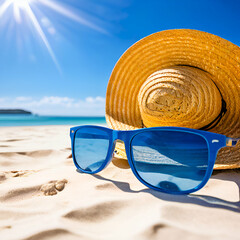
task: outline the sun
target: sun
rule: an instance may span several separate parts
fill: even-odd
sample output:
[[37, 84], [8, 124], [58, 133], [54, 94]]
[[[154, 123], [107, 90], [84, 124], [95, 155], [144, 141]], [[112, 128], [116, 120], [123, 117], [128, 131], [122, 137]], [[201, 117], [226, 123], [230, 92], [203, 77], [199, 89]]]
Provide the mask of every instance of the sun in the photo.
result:
[[30, 6], [30, 2], [34, 1], [32, 0], [8, 0], [12, 3], [10, 3], [13, 7], [13, 11], [14, 17], [16, 22], [20, 24], [21, 22], [22, 24], [21, 11], [27, 12], [27, 11]]
[[43, 42], [49, 53], [59, 72], [60, 73], [61, 73], [61, 69], [56, 57], [43, 30], [40, 24], [31, 7], [31, 3], [32, 3], [37, 0], [5, 0], [3, 4], [1, 5], [0, 6], [0, 17], [4, 15], [6, 12], [8, 8], [12, 7], [13, 11], [13, 16], [17, 24], [25, 24], [23, 23], [22, 22], [22, 17], [21, 17], [23, 13], [26, 15], [31, 22], [34, 29], [37, 34]]
[[[51, 9], [54, 13], [62, 16], [70, 20], [78, 23], [99, 32], [103, 34], [109, 34], [106, 30], [102, 28], [75, 12], [73, 8], [68, 8], [68, 5], [62, 3], [58, 0], [0, 0], [0, 23], [4, 22], [6, 25], [6, 19], [8, 21], [10, 28], [14, 25], [13, 20], [16, 24], [15, 26], [20, 29], [28, 27], [32, 28], [30, 32], [35, 34], [35, 36], [41, 39], [59, 72], [61, 74], [61, 69], [56, 57], [44, 31], [41, 25], [41, 18], [35, 14], [34, 9], [40, 10], [42, 13], [42, 18], [44, 15], [44, 9]], [[52, 28], [51, 33], [56, 32], [54, 28]], [[11, 33], [11, 29], [9, 29]]]

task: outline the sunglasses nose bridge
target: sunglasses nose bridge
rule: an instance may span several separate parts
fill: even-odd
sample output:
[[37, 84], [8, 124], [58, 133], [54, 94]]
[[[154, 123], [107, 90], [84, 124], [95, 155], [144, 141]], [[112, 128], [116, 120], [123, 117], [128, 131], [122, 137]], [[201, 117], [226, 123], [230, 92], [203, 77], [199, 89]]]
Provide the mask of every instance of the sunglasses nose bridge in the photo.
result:
[[113, 141], [117, 140], [121, 140], [121, 141], [125, 142], [127, 138], [127, 131], [115, 130], [113, 132]]

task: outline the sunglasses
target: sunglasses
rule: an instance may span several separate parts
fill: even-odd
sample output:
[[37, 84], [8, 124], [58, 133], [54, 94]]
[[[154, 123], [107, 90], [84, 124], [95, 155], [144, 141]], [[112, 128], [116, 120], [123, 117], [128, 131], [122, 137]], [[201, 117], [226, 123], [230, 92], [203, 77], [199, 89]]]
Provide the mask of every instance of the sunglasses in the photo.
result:
[[230, 138], [223, 135], [200, 130], [177, 127], [162, 127], [146, 128], [126, 131], [114, 130], [104, 127], [87, 125], [70, 128], [70, 134], [72, 145], [72, 153], [74, 164], [80, 172], [92, 174], [98, 173], [106, 167], [111, 161], [117, 140], [124, 141], [128, 162], [134, 174], [140, 182], [152, 189], [163, 192], [173, 194], [186, 194], [194, 192], [202, 188], [210, 178], [219, 149], [226, 146], [235, 146], [239, 139], [235, 138]]

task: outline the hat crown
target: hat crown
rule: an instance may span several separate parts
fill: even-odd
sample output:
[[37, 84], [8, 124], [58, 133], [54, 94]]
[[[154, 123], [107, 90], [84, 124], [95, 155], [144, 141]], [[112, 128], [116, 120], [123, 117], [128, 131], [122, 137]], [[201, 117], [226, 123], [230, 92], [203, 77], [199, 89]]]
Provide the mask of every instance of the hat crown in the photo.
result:
[[167, 126], [175, 126], [184, 127], [201, 128], [212, 122], [217, 117], [221, 111], [222, 106], [221, 95], [217, 87], [212, 80], [210, 75], [202, 70], [188, 66], [178, 66], [170, 68], [163, 69], [153, 73], [146, 80], [140, 89], [138, 97], [138, 103], [144, 127]]

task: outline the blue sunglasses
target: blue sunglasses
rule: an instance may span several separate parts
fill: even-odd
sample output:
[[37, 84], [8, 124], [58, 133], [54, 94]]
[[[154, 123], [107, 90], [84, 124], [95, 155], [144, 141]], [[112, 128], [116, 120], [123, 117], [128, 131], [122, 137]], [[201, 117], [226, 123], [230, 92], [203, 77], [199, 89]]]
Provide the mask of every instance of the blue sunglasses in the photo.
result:
[[139, 181], [148, 187], [158, 191], [174, 194], [186, 194], [194, 192], [202, 188], [207, 182], [211, 176], [218, 151], [223, 147], [228, 146], [236, 146], [238, 139], [230, 138], [223, 135], [200, 130], [176, 127], [163, 127], [145, 128], [136, 130], [120, 131], [98, 126], [87, 125], [70, 128], [70, 134], [72, 145], [72, 154], [75, 165], [80, 172], [92, 174], [98, 173], [102, 170], [110, 163], [117, 140], [122, 140], [125, 144], [126, 153], [130, 167]]

